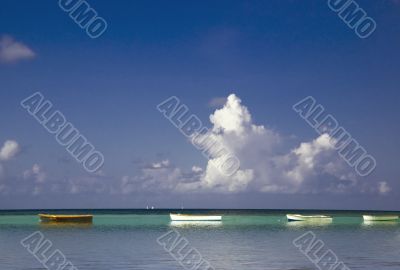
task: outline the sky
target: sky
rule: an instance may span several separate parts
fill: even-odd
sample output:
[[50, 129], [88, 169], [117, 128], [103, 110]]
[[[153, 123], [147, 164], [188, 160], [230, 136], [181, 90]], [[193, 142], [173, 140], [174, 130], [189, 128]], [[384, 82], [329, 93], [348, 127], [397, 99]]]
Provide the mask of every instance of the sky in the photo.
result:
[[[376, 23], [376, 30], [366, 38], [361, 38], [328, 5], [329, 1], [272, 0], [268, 1], [85, 1], [108, 25], [99, 37], [93, 38], [55, 1], [2, 0], [0, 13], [0, 209], [65, 208], [181, 208], [257, 208], [356, 209], [399, 210], [400, 180], [398, 167], [400, 99], [399, 86], [400, 2], [394, 0], [356, 2]], [[307, 97], [311, 97], [347, 131], [376, 161], [376, 168], [366, 176], [359, 175], [334, 146], [333, 134], [316, 132], [292, 107]], [[51, 113], [58, 111], [105, 160], [100, 169], [92, 172], [49, 132], [31, 112], [36, 112], [45, 100], [52, 103]], [[205, 133], [193, 132], [199, 139], [210, 138], [239, 162], [240, 166], [230, 175], [225, 174], [218, 165], [223, 157], [206, 153], [192, 144], [192, 138], [182, 133], [182, 127], [170, 120], [180, 106], [186, 106], [188, 112], [181, 119], [183, 124], [193, 114], [206, 129]], [[29, 100], [35, 93], [40, 93], [41, 99]], [[28, 99], [25, 107], [20, 104]]]

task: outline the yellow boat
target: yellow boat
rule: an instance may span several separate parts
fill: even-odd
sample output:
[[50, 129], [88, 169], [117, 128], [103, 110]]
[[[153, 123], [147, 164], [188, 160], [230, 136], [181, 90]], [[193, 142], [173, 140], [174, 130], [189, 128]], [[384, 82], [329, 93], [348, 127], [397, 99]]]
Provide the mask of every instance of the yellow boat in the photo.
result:
[[39, 214], [39, 215], [41, 222], [51, 222], [70, 223], [92, 223], [93, 219], [93, 215], [57, 215], [43, 214]]

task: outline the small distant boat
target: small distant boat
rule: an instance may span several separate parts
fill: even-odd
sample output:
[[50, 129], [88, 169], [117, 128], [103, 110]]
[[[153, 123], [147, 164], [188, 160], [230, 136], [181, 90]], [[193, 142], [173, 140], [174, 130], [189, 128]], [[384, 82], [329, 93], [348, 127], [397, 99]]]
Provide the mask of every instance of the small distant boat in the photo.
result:
[[286, 214], [288, 221], [332, 221], [332, 217], [324, 215], [309, 215], [291, 214]]
[[39, 215], [41, 222], [48, 222], [73, 223], [92, 223], [93, 219], [93, 215], [57, 215], [43, 214], [39, 214]]
[[363, 215], [364, 222], [365, 221], [394, 221], [400, 218], [398, 217], [400, 216], [392, 215]]
[[172, 214], [171, 212], [170, 217], [172, 221], [220, 221], [222, 220], [222, 216], [214, 215], [199, 215], [181, 214]]

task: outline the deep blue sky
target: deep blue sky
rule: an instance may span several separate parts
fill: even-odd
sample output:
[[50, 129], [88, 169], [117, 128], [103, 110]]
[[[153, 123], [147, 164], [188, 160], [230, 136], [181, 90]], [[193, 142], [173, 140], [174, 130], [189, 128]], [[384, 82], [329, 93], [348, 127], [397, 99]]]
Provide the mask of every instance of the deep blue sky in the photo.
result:
[[[7, 194], [0, 194], [0, 208], [37, 208], [144, 207], [149, 204], [159, 207], [262, 208], [287, 208], [400, 209], [398, 205], [400, 190], [398, 158], [400, 124], [399, 90], [400, 74], [400, 4], [396, 1], [357, 1], [377, 23], [377, 30], [368, 39], [361, 39], [327, 6], [326, 1], [122, 1], [87, 1], [108, 23], [108, 29], [100, 38], [92, 39], [57, 5], [58, 1], [36, 1], [2, 0], [0, 11], [0, 36], [7, 35], [31, 48], [37, 54], [33, 59], [11, 63], [0, 63], [0, 144], [9, 139], [17, 140], [21, 147], [19, 155], [3, 164], [7, 171], [5, 182], [11, 187]], [[377, 160], [377, 169], [365, 180], [371, 182], [386, 181], [393, 190], [385, 195], [358, 193], [340, 194], [274, 194], [251, 191], [234, 194], [219, 194], [213, 193], [185, 195], [164, 191], [138, 195], [134, 193], [127, 195], [109, 192], [96, 192], [90, 189], [78, 194], [45, 192], [36, 195], [18, 190], [33, 185], [29, 179], [20, 179], [23, 172], [38, 163], [47, 173], [46, 184], [81, 177], [86, 174], [81, 165], [71, 159], [68, 153], [19, 105], [19, 101], [36, 91], [41, 91], [105, 155], [104, 176], [92, 181], [116, 182], [124, 175], [139, 175], [137, 163], [151, 163], [166, 159], [178, 167], [189, 169], [194, 164], [205, 167], [207, 161], [155, 108], [158, 103], [172, 95], [177, 96], [210, 127], [208, 117], [215, 109], [208, 105], [211, 99], [235, 93], [249, 109], [255, 124], [271, 128], [286, 137], [294, 138], [292, 148], [301, 142], [313, 140], [318, 135], [292, 109], [293, 104], [308, 95], [314, 96]]]

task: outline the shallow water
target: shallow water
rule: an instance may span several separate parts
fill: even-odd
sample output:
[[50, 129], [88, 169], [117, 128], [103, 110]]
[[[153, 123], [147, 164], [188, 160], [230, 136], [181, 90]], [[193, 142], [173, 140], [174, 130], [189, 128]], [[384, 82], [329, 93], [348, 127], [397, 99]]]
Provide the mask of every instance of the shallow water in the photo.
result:
[[[363, 223], [361, 213], [349, 212], [333, 212], [334, 219], [332, 224], [310, 224], [298, 222], [287, 222], [283, 211], [256, 211], [252, 210], [232, 211], [216, 211], [223, 214], [223, 222], [194, 223], [170, 222], [167, 211], [139, 211], [135, 210], [103, 211], [93, 211], [95, 215], [93, 225], [62, 226], [40, 225], [35, 212], [0, 212], [0, 269], [47, 269], [19, 242], [35, 231], [41, 231], [52, 243], [52, 250], [59, 249], [77, 269], [186, 269], [157, 243], [157, 238], [173, 228], [187, 239], [190, 247], [196, 248], [202, 256], [206, 260], [216, 269], [319, 269], [293, 245], [292, 241], [306, 232], [311, 231], [324, 243], [324, 248], [329, 249], [351, 269], [400, 269], [400, 222], [387, 222], [367, 224]], [[87, 211], [71, 211], [82, 213]]]

